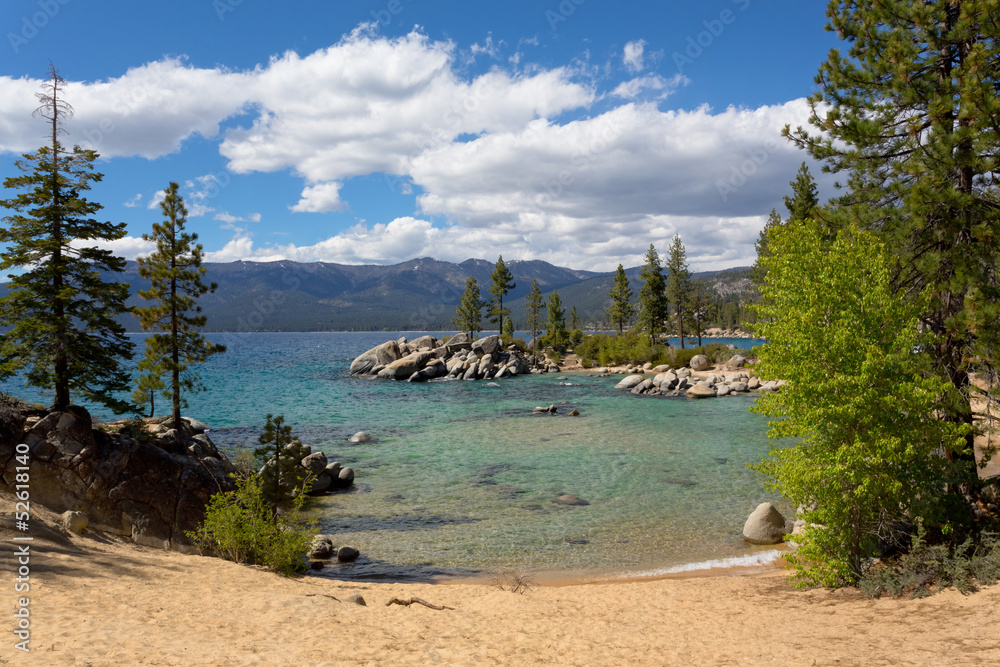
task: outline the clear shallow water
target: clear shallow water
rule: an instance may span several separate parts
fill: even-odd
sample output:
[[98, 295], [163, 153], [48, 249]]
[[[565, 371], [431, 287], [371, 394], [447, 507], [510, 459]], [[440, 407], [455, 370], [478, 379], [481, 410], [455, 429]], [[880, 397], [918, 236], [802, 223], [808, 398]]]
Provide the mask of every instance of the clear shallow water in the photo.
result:
[[[537, 572], [586, 574], [659, 571], [701, 561], [749, 557], [766, 550], [746, 546], [741, 536], [742, 523], [759, 502], [775, 499], [763, 489], [761, 477], [745, 467], [768, 451], [765, 420], [748, 412], [751, 396], [698, 401], [634, 396], [612, 389], [618, 378], [596, 378], [581, 374], [526, 376], [495, 382], [438, 381], [416, 384], [348, 378], [350, 359], [387, 339], [420, 334], [380, 333], [219, 334], [210, 336], [230, 348], [201, 369], [207, 391], [191, 397], [188, 413], [212, 425], [211, 437], [223, 448], [254, 445], [266, 413], [283, 414], [301, 440], [357, 471], [355, 491], [318, 498], [308, 511], [326, 533], [337, 533], [336, 543], [358, 546], [364, 555], [358, 563], [322, 571], [336, 577], [401, 579], [476, 574], [514, 566]], [[564, 492], [588, 500], [588, 506], [561, 506], [552, 500]], [[346, 442], [358, 429], [368, 431], [377, 441], [359, 446]], [[533, 406], [559, 403], [561, 415], [532, 415]], [[31, 399], [31, 393], [8, 385], [8, 390]], [[732, 340], [743, 348], [755, 341]], [[575, 406], [582, 416], [565, 416]]]

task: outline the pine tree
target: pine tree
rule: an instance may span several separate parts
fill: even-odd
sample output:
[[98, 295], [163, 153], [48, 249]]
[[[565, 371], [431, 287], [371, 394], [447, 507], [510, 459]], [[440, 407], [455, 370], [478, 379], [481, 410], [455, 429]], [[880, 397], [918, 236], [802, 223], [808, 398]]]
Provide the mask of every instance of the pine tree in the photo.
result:
[[567, 343], [568, 339], [565, 322], [565, 311], [557, 291], [553, 291], [548, 300], [547, 313], [547, 318], [545, 324], [546, 337], [549, 343], [554, 349], [559, 350], [564, 349]]
[[792, 189], [792, 197], [784, 196], [784, 203], [789, 213], [789, 220], [808, 220], [812, 218], [816, 208], [819, 204], [818, 193], [815, 181], [808, 168], [807, 164], [803, 162], [794, 180], [790, 182]]
[[575, 330], [580, 328], [579, 318], [577, 314], [576, 305], [572, 306], [570, 313], [569, 326], [569, 330]]
[[702, 347], [702, 341], [703, 325], [705, 321], [709, 316], [709, 311], [711, 307], [711, 298], [709, 292], [704, 283], [696, 280], [693, 284], [689, 303], [690, 321], [698, 339], [698, 346]]
[[650, 336], [651, 344], [656, 344], [658, 336], [664, 329], [666, 319], [668, 315], [668, 306], [665, 291], [665, 281], [658, 253], [652, 243], [646, 255], [646, 262], [640, 273], [640, 278], [643, 282], [639, 295], [640, 306], [639, 317], [639, 326]]
[[104, 207], [82, 196], [103, 176], [92, 169], [98, 153], [75, 146], [67, 151], [58, 140], [64, 119], [74, 111], [63, 98], [65, 83], [52, 66], [49, 80], [37, 96], [42, 105], [35, 112], [48, 122], [51, 132], [50, 144], [14, 163], [23, 174], [4, 180], [5, 188], [27, 190], [10, 199], [0, 200], [0, 206], [15, 213], [4, 218], [5, 227], [0, 228], [0, 242], [6, 246], [0, 255], [0, 270], [20, 268], [23, 272], [10, 276], [10, 293], [0, 300], [0, 326], [7, 329], [0, 339], [0, 378], [22, 373], [29, 385], [55, 390], [51, 410], [64, 410], [72, 404], [71, 391], [123, 413], [135, 408], [113, 394], [127, 391], [131, 380], [120, 364], [131, 359], [133, 346], [115, 317], [127, 311], [128, 285], [120, 282], [109, 282], [107, 276], [123, 272], [125, 260], [93, 244], [121, 239], [126, 233], [125, 223], [102, 222], [92, 218]]
[[612, 303], [606, 310], [610, 316], [612, 327], [617, 326], [620, 335], [634, 313], [634, 305], [631, 301], [633, 295], [629, 285], [628, 279], [622, 264], [619, 264], [616, 273], [610, 295]]
[[142, 402], [146, 394], [163, 386], [162, 377], [170, 376], [162, 395], [171, 400], [173, 421], [176, 428], [181, 428], [181, 407], [187, 404], [182, 394], [201, 390], [199, 376], [190, 369], [192, 365], [204, 362], [211, 355], [225, 351], [225, 347], [208, 341], [197, 329], [207, 322], [196, 302], [199, 297], [216, 290], [216, 284], [206, 285], [202, 280], [206, 269], [202, 265], [202, 245], [195, 243], [198, 235], [185, 233], [187, 211], [178, 192], [178, 183], [171, 182], [160, 205], [165, 221], [153, 224], [153, 234], [143, 234], [143, 239], [156, 243], [156, 250], [150, 255], [138, 260], [140, 276], [150, 280], [150, 290], [139, 290], [139, 296], [155, 304], [134, 309], [143, 329], [162, 331], [147, 338], [145, 356], [138, 366], [142, 374], [134, 398]]
[[[1000, 258], [1000, 210], [996, 199], [997, 147], [1000, 143], [1000, 68], [1000, 4], [995, 0], [932, 0], [916, 3], [899, 0], [875, 3], [831, 2], [828, 7], [829, 27], [849, 43], [846, 55], [833, 50], [815, 78], [821, 89], [812, 98], [812, 123], [823, 132], [814, 136], [802, 128], [784, 130], [787, 136], [825, 164], [824, 169], [848, 175], [848, 193], [838, 201], [841, 218], [860, 220], [866, 228], [878, 231], [897, 260], [896, 287], [909, 298], [928, 289], [934, 296], [921, 318], [921, 328], [938, 336], [936, 344], [924, 348], [937, 375], [950, 381], [952, 391], [940, 407], [946, 421], [973, 426], [971, 372], [995, 368], [1000, 333], [1000, 297], [995, 268]], [[947, 451], [960, 470], [949, 488], [968, 499], [979, 487], [972, 432], [961, 449]]]
[[680, 339], [680, 347], [684, 349], [684, 323], [690, 314], [690, 306], [689, 301], [692, 290], [691, 279], [686, 260], [686, 251], [679, 235], [675, 236], [669, 249], [666, 264], [667, 277], [666, 298], [670, 308], [672, 308], [677, 325], [677, 332]]
[[474, 276], [469, 276], [466, 283], [465, 289], [461, 297], [453, 322], [458, 330], [467, 332], [470, 338], [474, 337], [475, 333], [482, 330], [482, 309], [484, 304], [480, 297], [480, 291]]
[[496, 323], [500, 332], [504, 331], [504, 319], [510, 315], [509, 309], [503, 309], [503, 296], [516, 287], [513, 277], [501, 255], [498, 259], [491, 277], [491, 285], [488, 291], [494, 297], [490, 300], [488, 313], [490, 322]]
[[[792, 188], [792, 196], [784, 196], [784, 203], [789, 213], [788, 221], [783, 221], [780, 215], [773, 209], [755, 245], [757, 253], [757, 258], [751, 270], [751, 278], [758, 287], [763, 284], [766, 273], [762, 260], [769, 253], [767, 236], [770, 230], [777, 226], [793, 221], [799, 221], [812, 219], [819, 205], [818, 193], [815, 181], [808, 168], [807, 164], [803, 162], [794, 180], [789, 183]], [[827, 236], [831, 241], [834, 233], [831, 229]]]
[[258, 440], [258, 447], [254, 449], [254, 456], [265, 460], [259, 474], [261, 478], [264, 498], [272, 506], [272, 516], [277, 518], [278, 510], [292, 505], [294, 498], [307, 482], [307, 470], [301, 466], [301, 461], [306, 455], [306, 449], [298, 439], [291, 436], [291, 425], [285, 425], [283, 416], [274, 417], [268, 413], [264, 429]]
[[526, 320], [529, 331], [532, 337], [532, 352], [537, 354], [537, 343], [541, 330], [541, 312], [544, 305], [541, 292], [537, 280], [533, 279], [531, 289], [526, 300]]

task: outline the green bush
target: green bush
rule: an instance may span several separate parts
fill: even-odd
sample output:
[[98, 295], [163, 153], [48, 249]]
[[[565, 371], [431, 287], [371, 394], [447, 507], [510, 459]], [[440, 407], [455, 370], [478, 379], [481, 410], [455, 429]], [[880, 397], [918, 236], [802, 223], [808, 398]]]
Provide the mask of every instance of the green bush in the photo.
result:
[[630, 363], [639, 364], [650, 362], [656, 365], [670, 363], [670, 347], [665, 345], [652, 345], [646, 335], [631, 330], [620, 335], [598, 334], [584, 336], [581, 341], [574, 346], [574, 350], [584, 364], [610, 366]]
[[504, 333], [500, 338], [505, 350], [512, 344], [522, 353], [528, 353], [529, 351], [526, 341], [522, 337], [515, 338], [512, 336]]
[[969, 539], [959, 545], [926, 543], [923, 526], [919, 526], [910, 548], [907, 552], [891, 560], [881, 562], [870, 568], [858, 581], [859, 588], [867, 597], [876, 598], [886, 594], [893, 596], [923, 597], [952, 585], [962, 593], [974, 592], [979, 586], [996, 584], [1000, 577], [1000, 536], [996, 533], [984, 533], [976, 545]]
[[119, 434], [130, 438], [140, 443], [147, 443], [152, 441], [155, 437], [150, 432], [145, 420], [139, 417], [124, 420], [118, 430]]
[[274, 514], [270, 503], [265, 497], [263, 481], [259, 475], [251, 475], [243, 479], [235, 476], [236, 490], [213, 495], [207, 507], [205, 520], [198, 530], [186, 533], [195, 544], [224, 558], [242, 564], [257, 564], [289, 577], [306, 569], [305, 557], [318, 531], [314, 525], [303, 525], [298, 518], [306, 496], [299, 493], [288, 512]]

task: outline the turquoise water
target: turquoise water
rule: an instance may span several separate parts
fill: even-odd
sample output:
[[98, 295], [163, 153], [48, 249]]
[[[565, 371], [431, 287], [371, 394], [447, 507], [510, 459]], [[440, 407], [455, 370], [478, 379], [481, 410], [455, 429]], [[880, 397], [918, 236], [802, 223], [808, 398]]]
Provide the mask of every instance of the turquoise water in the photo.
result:
[[[494, 382], [438, 381], [414, 384], [347, 377], [351, 358], [386, 339], [420, 334], [381, 333], [218, 334], [211, 337], [230, 348], [201, 369], [207, 391], [192, 397], [187, 412], [212, 426], [211, 437], [223, 448], [254, 444], [266, 413], [283, 414], [303, 442], [356, 470], [356, 490], [315, 500], [308, 512], [337, 543], [358, 546], [364, 555], [358, 563], [323, 571], [337, 577], [404, 579], [473, 574], [510, 567], [545, 573], [595, 574], [653, 572], [694, 562], [746, 557], [762, 550], [745, 545], [740, 532], [747, 515], [763, 500], [776, 500], [764, 490], [761, 477], [744, 466], [767, 453], [765, 420], [748, 412], [751, 396], [696, 401], [683, 398], [638, 397], [612, 389], [619, 377], [599, 378], [581, 374], [526, 376]], [[565, 492], [589, 501], [588, 506], [561, 506], [552, 500]], [[373, 435], [375, 442], [356, 446], [347, 439], [361, 429]], [[559, 404], [557, 416], [531, 414], [533, 406]], [[730, 341], [747, 348], [755, 341]], [[575, 407], [580, 417], [565, 415]]]

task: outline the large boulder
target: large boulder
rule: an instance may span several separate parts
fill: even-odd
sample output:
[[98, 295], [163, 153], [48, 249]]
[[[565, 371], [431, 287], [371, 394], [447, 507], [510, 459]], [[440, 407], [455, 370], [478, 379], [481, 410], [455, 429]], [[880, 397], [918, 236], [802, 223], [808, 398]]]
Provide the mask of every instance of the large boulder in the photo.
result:
[[409, 348], [413, 351], [433, 350], [437, 347], [438, 343], [434, 337], [430, 335], [426, 335], [409, 342]]
[[499, 335], [490, 335], [478, 339], [472, 343], [472, 350], [481, 356], [494, 355], [502, 351], [502, 343]]
[[686, 395], [691, 398], [708, 398], [717, 396], [717, 390], [713, 387], [705, 384], [697, 383], [686, 390]]
[[758, 505], [748, 518], [743, 528], [743, 537], [752, 544], [767, 545], [781, 543], [785, 535], [792, 532], [793, 526], [770, 502], [765, 502]]
[[471, 346], [471, 340], [467, 333], [461, 332], [450, 337], [444, 346], [450, 355], [451, 354], [460, 350], [468, 350]]
[[403, 356], [400, 351], [398, 341], [388, 341], [365, 352], [356, 358], [352, 363], [349, 371], [351, 375], [362, 375], [371, 374], [373, 370], [376, 366], [386, 366], [399, 359]]
[[691, 358], [689, 362], [689, 367], [694, 371], [708, 371], [711, 365], [707, 356], [700, 354]]
[[744, 367], [746, 363], [746, 358], [741, 355], [735, 355], [725, 362], [725, 368], [728, 370], [736, 370]]
[[317, 476], [324, 471], [328, 463], [326, 455], [321, 452], [316, 452], [304, 457], [301, 461], [301, 465], [308, 470], [313, 476]]
[[[14, 489], [17, 462], [15, 449], [19, 441], [29, 446], [30, 453], [31, 501], [56, 512], [81, 512], [86, 515], [92, 528], [120, 533], [143, 545], [193, 551], [187, 532], [196, 530], [204, 519], [205, 507], [213, 494], [233, 489], [234, 466], [213, 447], [194, 447], [194, 440], [175, 431], [175, 440], [160, 439], [149, 442], [138, 442], [128, 437], [93, 429], [89, 414], [82, 407], [72, 406], [65, 411], [49, 413], [19, 439], [0, 438], [0, 468], [4, 485], [12, 493]], [[213, 453], [201, 457], [191, 450]]]
[[644, 381], [645, 379], [643, 375], [636, 374], [630, 375], [621, 380], [615, 387], [617, 389], [628, 390], [632, 389]]
[[378, 377], [384, 379], [389, 379], [404, 380], [408, 379], [415, 373], [421, 370], [434, 355], [433, 351], [419, 351], [410, 354], [388, 364], [383, 370], [379, 372]]

